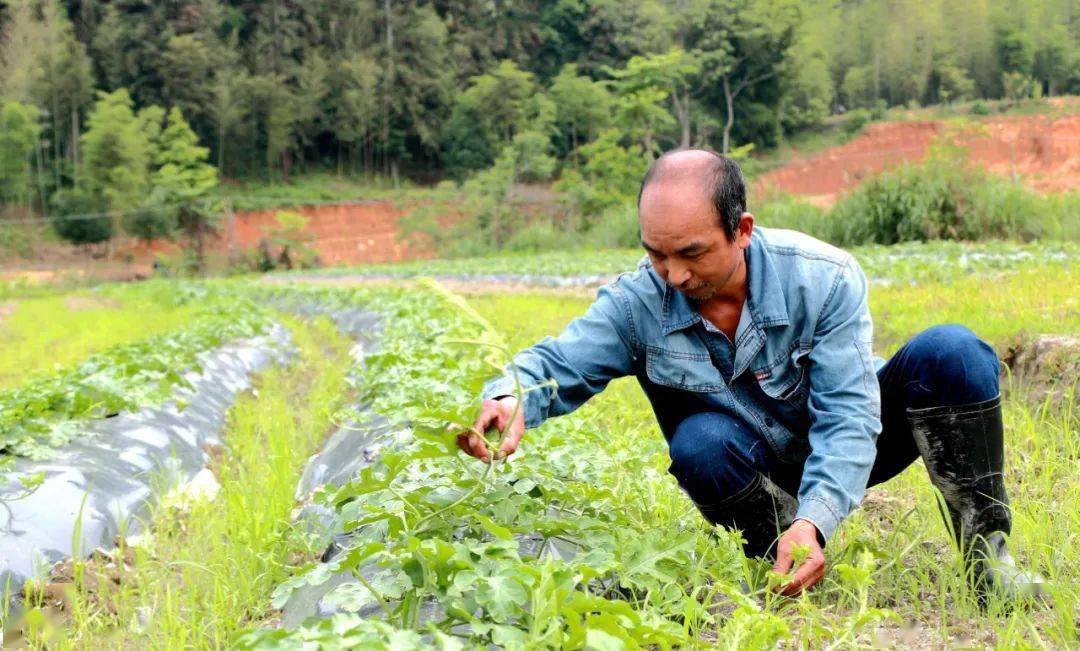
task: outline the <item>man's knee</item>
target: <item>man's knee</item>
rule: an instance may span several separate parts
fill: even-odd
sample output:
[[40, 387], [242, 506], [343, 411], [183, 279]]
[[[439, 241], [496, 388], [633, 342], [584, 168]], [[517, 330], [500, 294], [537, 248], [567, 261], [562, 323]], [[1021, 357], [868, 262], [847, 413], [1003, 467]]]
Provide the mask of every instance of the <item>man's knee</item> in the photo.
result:
[[670, 443], [669, 452], [672, 461], [671, 472], [682, 482], [707, 480], [715, 486], [721, 486], [731, 481], [737, 481], [752, 464], [751, 458], [752, 446], [759, 444], [746, 426], [736, 419], [720, 413], [707, 412], [692, 415], [679, 424]]
[[1000, 363], [992, 347], [980, 339], [967, 327], [955, 324], [933, 326], [915, 336], [907, 345], [907, 356], [913, 363], [916, 377], [912, 378], [919, 390], [943, 401], [942, 405], [981, 401], [995, 397], [998, 392], [998, 378]]

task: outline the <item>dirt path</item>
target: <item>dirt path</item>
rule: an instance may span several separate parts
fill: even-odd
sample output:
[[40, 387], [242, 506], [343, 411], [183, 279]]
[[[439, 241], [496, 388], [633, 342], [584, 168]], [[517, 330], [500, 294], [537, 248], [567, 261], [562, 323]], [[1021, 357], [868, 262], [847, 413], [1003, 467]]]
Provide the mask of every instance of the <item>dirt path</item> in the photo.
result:
[[123, 305], [119, 300], [113, 298], [76, 295], [67, 297], [64, 302], [67, 309], [74, 312], [93, 310], [120, 309]]
[[[483, 281], [446, 278], [437, 278], [438, 282], [452, 291], [463, 294], [524, 293], [563, 296], [580, 296], [591, 297], [596, 294], [597, 285], [581, 285], [552, 287], [513, 280], [502, 281], [488, 280]], [[325, 277], [307, 276], [293, 278], [278, 276], [264, 276], [261, 281], [278, 284], [299, 283], [342, 287], [359, 286], [409, 288], [421, 286], [420, 280], [411, 278], [399, 278], [348, 276], [329, 276]]]

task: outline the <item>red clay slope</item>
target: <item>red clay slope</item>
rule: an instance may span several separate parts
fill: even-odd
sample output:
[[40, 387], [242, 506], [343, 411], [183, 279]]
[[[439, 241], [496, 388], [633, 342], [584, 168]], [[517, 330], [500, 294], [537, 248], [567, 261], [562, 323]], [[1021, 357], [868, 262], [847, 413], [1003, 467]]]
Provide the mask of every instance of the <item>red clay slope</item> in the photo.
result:
[[253, 211], [237, 211], [234, 227], [225, 227], [222, 240], [225, 248], [252, 249], [276, 227], [276, 214], [284, 210], [299, 213], [308, 219], [308, 233], [314, 238], [310, 245], [319, 252], [321, 263], [328, 265], [391, 262], [419, 257], [424, 253], [398, 240], [398, 222], [406, 211], [387, 201], [371, 201]]
[[[828, 205], [835, 201], [837, 194], [856, 185], [870, 175], [905, 161], [915, 161], [924, 157], [932, 138], [951, 128], [947, 122], [940, 121], [879, 122], [868, 126], [864, 132], [848, 143], [784, 165], [759, 176], [755, 184], [758, 192], [774, 189], [807, 196], [815, 203]], [[1032, 187], [1042, 192], [1057, 192], [1080, 188], [1080, 114], [1056, 118], [1038, 116], [1001, 116], [978, 121], [977, 126], [959, 137], [959, 143], [968, 149], [970, 161], [1002, 175], [1016, 174]]]

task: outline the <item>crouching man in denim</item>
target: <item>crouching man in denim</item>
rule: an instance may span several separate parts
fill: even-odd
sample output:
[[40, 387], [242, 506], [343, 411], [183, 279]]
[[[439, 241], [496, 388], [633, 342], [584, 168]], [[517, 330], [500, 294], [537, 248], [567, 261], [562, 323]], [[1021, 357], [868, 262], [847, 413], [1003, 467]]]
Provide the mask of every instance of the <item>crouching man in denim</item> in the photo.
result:
[[[757, 227], [746, 209], [744, 180], [736, 163], [707, 150], [683, 150], [667, 153], [652, 164], [642, 183], [639, 198], [641, 241], [648, 255], [636, 268], [600, 290], [595, 303], [556, 338], [548, 338], [515, 356], [515, 363], [526, 387], [554, 380], [559, 389], [527, 392], [515, 423], [508, 422], [516, 408], [511, 385], [504, 377], [487, 383], [475, 430], [511, 428], [499, 457], [514, 453], [526, 429], [575, 409], [617, 377], [635, 375], [650, 401], [669, 446], [672, 473], [709, 522], [742, 530], [748, 555], [774, 559], [777, 572], [792, 570], [792, 545], [808, 545], [812, 552], [781, 591], [792, 596], [817, 583], [825, 574], [824, 547], [842, 521], [861, 501], [866, 487], [890, 480], [920, 456], [946, 501], [950, 520], [981, 597], [993, 592], [1007, 599], [1046, 598], [1041, 577], [1018, 569], [1005, 543], [1012, 522], [1003, 477], [1003, 433], [998, 380], [999, 362], [992, 348], [961, 325], [937, 326], [916, 335], [887, 362], [872, 356], [872, 323], [867, 304], [868, 283], [852, 255], [801, 233]], [[490, 462], [481, 437], [471, 433], [458, 438], [463, 451]]]

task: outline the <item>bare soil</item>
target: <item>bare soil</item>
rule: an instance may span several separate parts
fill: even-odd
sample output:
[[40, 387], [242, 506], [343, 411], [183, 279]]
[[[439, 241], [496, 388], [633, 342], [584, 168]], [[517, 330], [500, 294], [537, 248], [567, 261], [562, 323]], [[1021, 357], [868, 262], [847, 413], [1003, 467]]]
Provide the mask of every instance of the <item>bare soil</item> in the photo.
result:
[[[853, 187], [869, 176], [904, 162], [921, 160], [926, 154], [933, 138], [954, 128], [949, 122], [938, 120], [921, 120], [870, 124], [862, 134], [845, 144], [789, 163], [761, 175], [755, 183], [757, 194], [778, 189], [789, 193], [802, 195], [821, 207], [831, 205], [840, 193]], [[959, 138], [959, 144], [966, 148], [971, 162], [1003, 176], [1016, 176], [1040, 192], [1060, 192], [1080, 187], [1080, 113], [1058, 117], [1044, 115], [991, 117], [972, 123]]]
[[1080, 338], [1060, 335], [1018, 336], [1007, 348], [1003, 356], [1004, 367], [1008, 368], [1008, 374], [1003, 367], [1004, 380], [1026, 397], [1030, 403], [1039, 404], [1048, 399], [1053, 404], [1059, 404], [1065, 401], [1080, 403]]
[[122, 303], [116, 299], [104, 297], [82, 296], [68, 296], [64, 302], [67, 309], [75, 312], [102, 309], [117, 309], [122, 307]]
[[[427, 252], [399, 241], [397, 223], [409, 211], [390, 202], [381, 201], [298, 207], [287, 209], [308, 218], [308, 233], [313, 239], [309, 245], [318, 251], [321, 263], [327, 265], [391, 262], [422, 257]], [[232, 227], [227, 226], [223, 239], [225, 248], [252, 249], [276, 227], [276, 215], [281, 209], [237, 212]]]

